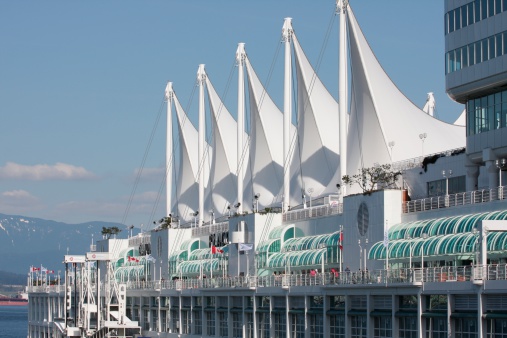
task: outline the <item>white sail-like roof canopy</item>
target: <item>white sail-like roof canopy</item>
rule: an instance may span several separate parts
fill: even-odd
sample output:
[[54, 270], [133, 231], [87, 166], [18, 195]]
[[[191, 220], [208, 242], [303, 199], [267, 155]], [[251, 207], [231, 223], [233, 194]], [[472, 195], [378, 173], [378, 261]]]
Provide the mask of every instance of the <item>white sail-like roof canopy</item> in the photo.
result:
[[252, 172], [252, 189], [254, 194], [260, 194], [259, 201], [259, 206], [269, 206], [280, 200], [279, 195], [283, 185], [283, 144], [282, 140], [283, 120], [283, 115], [266, 91], [256, 74], [247, 56], [244, 63], [247, 71], [251, 120], [250, 141], [250, 161], [247, 169]]
[[[441, 121], [427, 114], [415, 105], [401, 93], [382, 68], [367, 42], [349, 6], [347, 23], [349, 33], [351, 65], [351, 77], [352, 92], [347, 144], [347, 174], [352, 175], [358, 173], [358, 169], [372, 167], [377, 163], [382, 164], [400, 161], [421, 156], [423, 151], [427, 154], [432, 154], [465, 146], [465, 128]], [[393, 145], [390, 155], [389, 144]]]
[[292, 37], [296, 60], [297, 90], [297, 99], [298, 121], [297, 131], [298, 139], [293, 142], [294, 150], [294, 158], [292, 162], [293, 178], [291, 186], [291, 196], [301, 197], [301, 189], [312, 191], [312, 196], [316, 197], [336, 191], [336, 184], [340, 182], [339, 153], [339, 131], [338, 104], [318, 77], [300, 45], [295, 32]]
[[227, 212], [227, 206], [237, 199], [236, 193], [237, 181], [236, 171], [237, 165], [237, 123], [227, 109], [215, 90], [208, 76], [206, 74], [206, 85], [211, 113], [212, 129], [212, 144], [213, 150], [212, 163], [210, 175], [211, 204], [211, 208], [216, 211], [218, 216], [223, 215]]
[[[209, 162], [207, 160], [199, 161], [198, 156], [198, 131], [192, 124], [182, 107], [176, 95], [174, 95], [174, 102], [178, 124], [180, 151], [178, 173], [178, 178], [176, 188], [176, 198], [175, 202], [177, 205], [178, 215], [182, 221], [191, 221], [193, 218], [192, 213], [198, 210], [199, 201], [198, 194], [198, 183], [197, 181], [199, 170], [204, 170], [207, 185], [209, 177], [209, 166], [205, 165]], [[206, 143], [206, 152], [207, 156], [211, 156], [211, 147]]]

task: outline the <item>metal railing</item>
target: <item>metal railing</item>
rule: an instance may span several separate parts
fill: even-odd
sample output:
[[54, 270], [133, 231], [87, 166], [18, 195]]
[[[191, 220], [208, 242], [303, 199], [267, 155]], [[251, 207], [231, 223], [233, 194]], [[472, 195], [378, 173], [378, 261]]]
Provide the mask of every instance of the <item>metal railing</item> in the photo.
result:
[[283, 222], [291, 221], [295, 221], [307, 219], [312, 218], [328, 216], [343, 213], [343, 203], [334, 202], [325, 205], [321, 205], [309, 208], [289, 211], [283, 214], [282, 219]]
[[225, 232], [229, 230], [228, 227], [229, 223], [227, 222], [223, 222], [219, 223], [208, 225], [203, 226], [195, 228], [192, 229], [192, 237], [220, 233]]
[[405, 202], [403, 205], [403, 212], [408, 213], [426, 211], [465, 205], [477, 204], [506, 199], [506, 195], [504, 192], [504, 186], [499, 186], [501, 187], [490, 189], [486, 189], [453, 194], [422, 199]]
[[166, 281], [128, 282], [127, 289], [172, 289], [176, 290], [189, 289], [234, 288], [283, 287], [312, 286], [323, 286], [342, 285], [347, 286], [364, 284], [369, 285], [404, 284], [418, 285], [422, 283], [439, 282], [471, 282], [479, 280], [507, 280], [507, 264], [491, 264], [484, 266], [479, 265], [461, 266], [451, 266], [424, 268], [408, 268], [385, 270], [345, 271], [333, 273], [329, 272], [314, 275], [298, 273], [294, 274], [283, 274], [267, 276], [251, 276], [206, 278], [202, 279], [198, 278]]

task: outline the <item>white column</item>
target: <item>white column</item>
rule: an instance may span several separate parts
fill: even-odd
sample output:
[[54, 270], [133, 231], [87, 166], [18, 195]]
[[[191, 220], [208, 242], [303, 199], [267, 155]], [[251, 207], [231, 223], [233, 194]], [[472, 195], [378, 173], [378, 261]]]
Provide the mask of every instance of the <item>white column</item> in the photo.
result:
[[[339, 91], [338, 95], [339, 101], [339, 123], [340, 159], [340, 175], [343, 176], [347, 174], [347, 130], [348, 120], [347, 116], [348, 102], [348, 97], [347, 84], [348, 80], [347, 67], [347, 42], [346, 19], [348, 3], [348, 0], [337, 0], [337, 13], [342, 14], [340, 21], [339, 46]], [[342, 191], [341, 196], [346, 197], [346, 184], [341, 184]]]
[[243, 213], [243, 193], [244, 167], [245, 159], [243, 155], [244, 153], [244, 141], [243, 137], [245, 128], [244, 129], [245, 107], [245, 98], [244, 75], [244, 62], [245, 58], [244, 43], [239, 43], [236, 54], [236, 58], [238, 69], [238, 100], [237, 123], [237, 200], [239, 204], [237, 211], [238, 215]]
[[172, 105], [173, 97], [174, 93], [172, 87], [172, 82], [168, 82], [166, 88], [165, 92], [165, 96], [167, 103], [167, 115], [166, 138], [166, 217], [171, 213], [172, 201], [172, 182], [173, 164], [173, 160], [172, 119]]
[[292, 115], [292, 77], [291, 70], [292, 66], [291, 53], [291, 39], [293, 32], [291, 22], [292, 18], [285, 18], [284, 24], [282, 29], [283, 39], [285, 43], [285, 65], [284, 88], [284, 106], [283, 129], [283, 140], [284, 162], [284, 177], [283, 200], [283, 212], [287, 212], [289, 208], [290, 194], [290, 167], [291, 163], [290, 152], [290, 126]]
[[202, 226], [204, 218], [204, 183], [205, 147], [205, 113], [204, 92], [205, 78], [206, 76], [204, 68], [204, 64], [200, 64], [198, 70], [197, 75], [197, 79], [199, 87], [199, 103], [198, 136], [198, 156], [199, 198], [199, 216], [198, 214], [199, 222], [198, 227]]

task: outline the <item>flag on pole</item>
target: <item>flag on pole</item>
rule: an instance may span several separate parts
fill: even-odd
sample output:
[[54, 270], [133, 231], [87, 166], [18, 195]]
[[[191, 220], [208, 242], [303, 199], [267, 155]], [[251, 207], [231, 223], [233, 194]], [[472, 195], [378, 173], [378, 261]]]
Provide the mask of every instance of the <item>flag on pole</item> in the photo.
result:
[[253, 243], [239, 243], [239, 250], [242, 251], [248, 251], [253, 249]]
[[344, 230], [340, 231], [339, 244], [339, 249], [342, 250], [343, 250], [343, 243], [342, 245], [343, 239], [343, 231]]
[[388, 231], [386, 228], [384, 231], [384, 239], [383, 241], [384, 247], [388, 247], [389, 241], [388, 235]]
[[46, 268], [42, 266], [41, 266], [40, 270], [42, 271], [40, 272], [47, 272], [47, 268]]
[[156, 262], [156, 259], [150, 254], [146, 254], [146, 260], [149, 261], [150, 261], [154, 263]]
[[31, 266], [33, 267], [31, 267], [31, 272], [35, 272], [40, 271], [40, 268], [36, 267]]
[[47, 270], [46, 273], [49, 274], [54, 274], [54, 270]]
[[219, 253], [223, 253], [224, 251], [220, 249], [219, 249], [213, 245], [211, 247], [211, 253], [214, 254]]

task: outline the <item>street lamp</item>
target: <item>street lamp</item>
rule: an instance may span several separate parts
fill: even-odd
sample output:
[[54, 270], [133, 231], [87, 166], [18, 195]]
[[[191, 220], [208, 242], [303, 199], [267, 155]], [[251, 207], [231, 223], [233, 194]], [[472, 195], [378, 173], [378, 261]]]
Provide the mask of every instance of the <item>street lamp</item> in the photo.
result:
[[311, 196], [314, 191], [314, 189], [313, 188], [309, 188], [308, 190], [307, 188], [308, 195], [309, 193], [310, 201], [309, 199], [310, 209], [312, 206], [312, 196]]
[[420, 140], [421, 138], [422, 144], [422, 155], [424, 158], [424, 142], [427, 137], [427, 133], [423, 133], [419, 134], [419, 136]]
[[409, 240], [409, 267], [411, 270], [412, 266], [412, 243], [411, 239], [412, 239], [410, 235], [409, 234], [405, 234], [405, 239], [408, 240]]
[[391, 163], [393, 162], [393, 147], [395, 146], [395, 142], [393, 141], [391, 141], [388, 143], [389, 149], [390, 147]]
[[359, 238], [358, 242], [359, 248], [359, 255], [360, 253], [359, 259], [360, 257], [359, 261], [360, 265], [359, 263], [359, 268], [361, 271], [362, 265], [362, 252], [361, 241]]
[[365, 246], [363, 251], [364, 251], [363, 257], [364, 261], [364, 265], [363, 266], [366, 271], [367, 265], [367, 252], [368, 238], [366, 238], [365, 241]]
[[502, 171], [505, 166], [506, 166], [507, 162], [507, 160], [506, 159], [502, 159], [500, 160], [496, 160], [496, 165], [499, 170], [499, 199], [503, 199], [503, 194], [502, 177]]
[[215, 222], [214, 214], [214, 210], [212, 209], [209, 211], [210, 215], [210, 225], [213, 225]]
[[443, 170], [442, 173], [443, 176], [446, 181], [445, 201], [445, 206], [448, 207], [449, 205], [449, 177], [451, 177], [453, 173], [452, 170]]
[[255, 203], [255, 212], [256, 212], [260, 211], [258, 209], [259, 201], [258, 201], [260, 197], [260, 195], [262, 194], [258, 193], [254, 195]]
[[479, 233], [478, 229], [474, 227], [472, 230], [472, 234], [473, 234], [475, 238], [474, 245], [474, 249], [475, 253], [474, 258], [474, 267], [478, 262], [478, 255], [477, 246], [479, 238], [480, 233]]
[[[424, 281], [424, 240], [423, 243], [421, 247], [421, 269], [422, 281]], [[427, 233], [423, 233], [422, 235], [422, 239], [425, 240], [428, 238], [428, 234]]]

